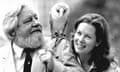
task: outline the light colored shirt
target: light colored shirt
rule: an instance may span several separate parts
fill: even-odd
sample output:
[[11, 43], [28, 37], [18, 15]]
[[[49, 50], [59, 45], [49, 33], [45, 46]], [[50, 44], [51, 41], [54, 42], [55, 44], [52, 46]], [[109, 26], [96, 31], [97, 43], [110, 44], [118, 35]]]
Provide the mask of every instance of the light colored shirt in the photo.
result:
[[18, 47], [17, 45], [13, 43], [13, 47], [14, 57], [16, 70], [18, 72], [23, 72], [24, 66], [25, 56], [22, 57], [23, 52], [23, 48]]
[[[14, 59], [16, 70], [16, 72], [23, 72], [24, 68], [25, 54], [23, 52], [24, 48], [20, 48], [20, 47], [13, 43], [13, 49]], [[40, 64], [41, 64], [39, 57], [39, 52], [37, 51], [32, 54], [32, 59], [31, 72], [38, 71], [40, 71], [39, 68], [36, 68], [40, 66], [35, 67], [37, 66], [35, 65]], [[39, 70], [34, 70], [37, 69]], [[37, 63], [38, 64], [36, 64], [36, 63]]]

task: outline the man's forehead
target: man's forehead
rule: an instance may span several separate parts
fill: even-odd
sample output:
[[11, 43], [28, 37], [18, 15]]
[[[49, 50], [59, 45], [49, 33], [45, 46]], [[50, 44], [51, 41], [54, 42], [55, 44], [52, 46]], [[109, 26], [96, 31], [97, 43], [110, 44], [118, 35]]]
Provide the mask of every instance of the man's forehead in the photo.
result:
[[23, 14], [26, 13], [35, 13], [33, 10], [28, 7], [24, 7], [21, 13]]
[[27, 15], [29, 16], [30, 15], [36, 15], [36, 13], [33, 9], [26, 6], [24, 6], [20, 14], [20, 16], [24, 16], [23, 17]]

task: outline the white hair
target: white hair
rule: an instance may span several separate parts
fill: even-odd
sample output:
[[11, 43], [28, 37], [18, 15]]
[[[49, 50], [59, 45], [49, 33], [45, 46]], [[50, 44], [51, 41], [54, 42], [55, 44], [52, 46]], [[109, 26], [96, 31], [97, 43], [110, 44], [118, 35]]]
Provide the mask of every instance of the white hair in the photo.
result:
[[9, 40], [12, 40], [13, 38], [14, 33], [16, 26], [17, 28], [18, 22], [17, 24], [18, 20], [19, 13], [20, 15], [24, 7], [27, 7], [34, 11], [37, 15], [38, 13], [34, 8], [34, 7], [24, 3], [23, 3], [20, 5], [19, 6], [16, 10], [11, 11], [6, 14], [4, 19], [3, 22], [3, 31]]
[[13, 31], [16, 26], [17, 26], [17, 22], [18, 18], [17, 17], [20, 12], [21, 12], [22, 8], [22, 6], [19, 7], [15, 10], [9, 12], [5, 15], [5, 19], [4, 17], [2, 28], [3, 26], [3, 31], [9, 40], [10, 39], [11, 39], [9, 35], [12, 31], [12, 29]]

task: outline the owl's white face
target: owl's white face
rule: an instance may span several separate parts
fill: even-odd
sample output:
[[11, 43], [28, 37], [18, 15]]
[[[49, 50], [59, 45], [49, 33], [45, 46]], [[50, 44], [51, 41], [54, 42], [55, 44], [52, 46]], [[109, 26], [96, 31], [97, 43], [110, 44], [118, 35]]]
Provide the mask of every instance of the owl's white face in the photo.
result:
[[59, 3], [55, 5], [52, 7], [52, 8], [50, 13], [53, 19], [57, 19], [63, 17], [67, 17], [69, 13], [69, 6], [67, 4], [63, 3]]
[[65, 3], [58, 3], [56, 4], [51, 8], [50, 15], [51, 16], [50, 19], [52, 22], [52, 29], [51, 30], [54, 35], [55, 32], [59, 33], [63, 33], [65, 31], [63, 31], [65, 27], [66, 22], [67, 22], [70, 10], [68, 5]]

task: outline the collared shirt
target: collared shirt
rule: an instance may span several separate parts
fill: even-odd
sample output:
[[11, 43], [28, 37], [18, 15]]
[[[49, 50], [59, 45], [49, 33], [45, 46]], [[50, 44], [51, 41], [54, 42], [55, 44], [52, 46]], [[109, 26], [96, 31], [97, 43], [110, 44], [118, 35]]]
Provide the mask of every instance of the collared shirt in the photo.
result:
[[[110, 68], [109, 66], [108, 70], [104, 71], [105, 72], [120, 72], [120, 68], [118, 64], [114, 61], [110, 63]], [[95, 69], [95, 67], [94, 63], [92, 63], [89, 68], [87, 72], [90, 72], [94, 67]], [[82, 64], [80, 59], [78, 58], [77, 57], [78, 62], [81, 66], [82, 68]], [[84, 69], [84, 68], [83, 67], [83, 69]]]
[[[95, 66], [93, 62], [92, 63], [89, 67], [88, 71], [86, 72], [90, 72], [94, 67], [95, 69]], [[85, 70], [83, 66], [82, 66], [82, 63], [80, 59], [80, 58], [77, 57], [77, 60], [78, 62], [81, 66], [82, 67], [83, 67], [84, 71]]]
[[13, 43], [13, 47], [14, 57], [16, 70], [18, 72], [23, 72], [24, 66], [25, 56], [21, 56], [23, 55], [23, 48], [18, 47], [17, 45]]
[[[23, 72], [24, 67], [25, 55], [23, 51], [24, 51], [24, 48], [21, 48], [14, 43], [13, 44], [13, 50], [14, 60], [15, 62], [16, 72]], [[40, 65], [42, 69], [42, 65], [41, 64], [43, 63], [40, 62], [39, 55], [39, 50], [35, 52], [32, 54], [32, 63], [31, 72], [36, 72], [41, 71], [40, 67]], [[38, 64], [39, 64], [39, 65], [38, 66]], [[43, 71], [42, 70], [42, 72], [43, 72]]]

